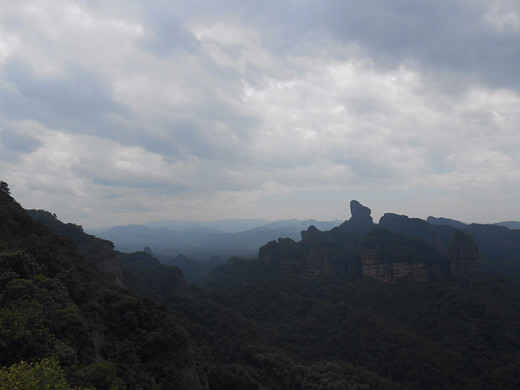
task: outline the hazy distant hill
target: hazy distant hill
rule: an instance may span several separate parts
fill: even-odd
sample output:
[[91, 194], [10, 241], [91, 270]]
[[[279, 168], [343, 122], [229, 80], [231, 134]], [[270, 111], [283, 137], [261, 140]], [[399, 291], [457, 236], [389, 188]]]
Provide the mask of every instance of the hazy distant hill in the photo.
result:
[[220, 220], [210, 221], [206, 222], [185, 220], [165, 220], [149, 222], [145, 223], [144, 225], [151, 228], [167, 228], [173, 230], [188, 230], [196, 228], [208, 228], [217, 230], [228, 233], [235, 233], [251, 229], [268, 224], [270, 221], [266, 219], [222, 219]]
[[427, 222], [433, 225], [444, 226], [451, 226], [459, 229], [463, 229], [467, 224], [464, 223], [457, 220], [452, 219], [443, 217], [436, 217], [430, 216], [427, 218]]
[[[461, 229], [463, 229], [469, 225], [467, 224], [453, 219], [441, 217], [435, 217], [429, 216], [426, 221], [433, 225], [441, 225], [452, 226]], [[520, 221], [502, 221], [504, 222], [499, 222], [492, 224], [505, 227], [511, 230], [520, 229]]]
[[501, 226], [502, 226], [506, 227], [510, 229], [520, 229], [520, 221], [505, 221], [503, 222], [499, 222], [495, 224]]
[[[95, 234], [100, 237], [114, 242], [116, 249], [128, 252], [143, 250], [146, 246], [151, 247], [155, 255], [162, 260], [170, 259], [180, 254], [199, 259], [207, 260], [214, 256], [226, 257], [234, 256], [253, 257], [257, 255], [259, 247], [271, 240], [288, 237], [296, 240], [300, 239], [300, 232], [313, 225], [323, 230], [329, 230], [342, 222], [338, 220], [332, 221], [300, 220], [295, 219], [270, 222], [262, 219], [235, 220], [228, 219], [210, 222], [180, 221], [165, 221], [149, 223], [145, 225], [133, 225], [112, 227], [102, 231], [96, 231]], [[255, 227], [243, 230], [238, 229], [253, 226]]]

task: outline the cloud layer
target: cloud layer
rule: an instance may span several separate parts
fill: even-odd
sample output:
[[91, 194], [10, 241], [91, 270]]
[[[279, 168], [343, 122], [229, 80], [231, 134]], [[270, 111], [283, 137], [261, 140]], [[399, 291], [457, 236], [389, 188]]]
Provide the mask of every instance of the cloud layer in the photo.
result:
[[95, 227], [169, 218], [212, 219], [227, 217], [308, 218], [347, 218], [347, 202], [354, 197], [372, 208], [376, 217], [386, 210], [416, 216], [445, 215], [468, 221], [488, 222], [520, 218], [518, 202], [520, 119], [520, 5], [515, 1], [364, 1], [250, 1], [188, 2], [156, 1], [152, 5], [134, 1], [0, 1], [0, 177], [10, 184], [13, 194], [26, 207], [48, 209], [64, 219]]

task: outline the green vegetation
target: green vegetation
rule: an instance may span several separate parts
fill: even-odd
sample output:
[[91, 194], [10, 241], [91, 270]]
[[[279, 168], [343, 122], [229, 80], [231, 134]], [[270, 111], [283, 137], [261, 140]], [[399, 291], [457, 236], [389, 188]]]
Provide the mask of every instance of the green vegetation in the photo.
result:
[[[407, 281], [392, 285], [366, 278], [350, 280], [344, 275], [326, 276], [308, 280], [274, 271], [269, 275], [261, 263], [236, 260], [223, 269], [216, 269], [208, 292], [198, 291], [198, 295], [172, 298], [171, 306], [183, 313], [196, 351], [204, 356], [204, 365], [215, 367], [238, 364], [263, 387], [273, 389], [325, 388], [338, 381], [348, 388], [370, 384], [369, 388], [508, 388], [516, 388], [520, 382], [512, 373], [520, 356], [520, 331], [516, 325], [520, 319], [520, 286], [492, 276], [478, 278], [452, 277], [426, 283]], [[227, 274], [251, 282], [240, 286], [226, 287], [227, 280], [220, 277]], [[256, 280], [250, 278], [257, 266]]]
[[4, 185], [0, 194], [0, 349], [0, 366], [19, 368], [16, 364], [37, 369], [39, 365], [27, 366], [25, 362], [59, 362], [60, 368], [71, 385], [99, 389], [200, 389], [189, 347], [189, 336], [179, 325], [173, 313], [154, 301], [143, 301], [122, 284], [122, 271], [111, 243], [85, 234], [79, 225], [61, 223], [52, 214], [41, 211], [32, 213], [35, 217], [47, 223], [59, 236], [31, 218], [12, 198]]
[[28, 363], [24, 361], [14, 364], [7, 368], [0, 369], [0, 390], [72, 390], [72, 389], [65, 378], [63, 370], [60, 367], [57, 360], [51, 359], [44, 359], [40, 362], [36, 363]]

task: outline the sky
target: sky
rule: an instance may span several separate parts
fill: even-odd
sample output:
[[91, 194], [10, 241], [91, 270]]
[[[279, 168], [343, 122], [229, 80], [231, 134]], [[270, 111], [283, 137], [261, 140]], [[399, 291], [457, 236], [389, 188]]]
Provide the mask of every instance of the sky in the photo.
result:
[[170, 219], [209, 221], [224, 218], [308, 219], [329, 220], [350, 218], [349, 203], [352, 198], [371, 208], [376, 223], [386, 211], [425, 219], [429, 215], [483, 223], [520, 219], [520, 2], [516, 0], [363, 0], [234, 0], [148, 1], [0, 0], [0, 179], [8, 183], [13, 197], [26, 208], [51, 210], [60, 220], [94, 228]]

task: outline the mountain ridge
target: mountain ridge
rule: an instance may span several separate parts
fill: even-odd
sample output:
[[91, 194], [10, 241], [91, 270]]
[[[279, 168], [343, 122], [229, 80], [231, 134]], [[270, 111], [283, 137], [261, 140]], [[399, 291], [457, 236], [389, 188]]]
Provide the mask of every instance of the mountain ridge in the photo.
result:
[[[237, 226], [229, 232], [213, 228], [219, 224], [198, 222], [194, 224], [188, 223], [189, 228], [182, 230], [173, 230], [167, 227], [150, 227], [146, 225], [130, 225], [113, 227], [102, 231], [93, 231], [97, 236], [114, 242], [116, 249], [128, 252], [139, 251], [146, 247], [150, 247], [161, 261], [166, 261], [178, 255], [184, 255], [201, 260], [208, 260], [214, 256], [224, 257], [239, 256], [249, 257], [255, 256], [259, 247], [268, 241], [280, 237], [299, 237], [301, 230], [306, 228], [311, 224], [315, 224], [321, 227], [330, 228], [340, 221], [331, 221], [301, 220], [293, 219], [289, 220], [272, 221], [246, 230], [235, 231]], [[231, 220], [223, 220], [229, 225]], [[245, 220], [249, 223], [256, 220]]]

